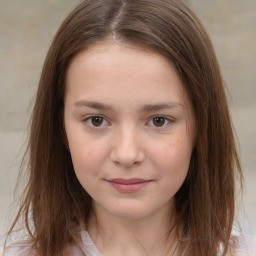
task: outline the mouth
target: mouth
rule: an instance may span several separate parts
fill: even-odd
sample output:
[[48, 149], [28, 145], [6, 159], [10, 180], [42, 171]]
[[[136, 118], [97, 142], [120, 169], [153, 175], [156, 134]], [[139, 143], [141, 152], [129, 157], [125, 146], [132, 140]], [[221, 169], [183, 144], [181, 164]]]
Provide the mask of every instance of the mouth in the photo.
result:
[[106, 180], [110, 185], [120, 192], [127, 193], [136, 192], [140, 190], [144, 187], [148, 185], [153, 180], [149, 180], [134, 178], [132, 179], [116, 179]]

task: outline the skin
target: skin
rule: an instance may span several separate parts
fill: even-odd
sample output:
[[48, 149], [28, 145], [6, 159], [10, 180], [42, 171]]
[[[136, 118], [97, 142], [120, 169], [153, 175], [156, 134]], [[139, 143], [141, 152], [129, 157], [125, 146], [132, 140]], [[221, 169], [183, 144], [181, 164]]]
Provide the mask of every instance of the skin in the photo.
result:
[[[105, 255], [164, 255], [168, 252], [165, 243], [167, 228], [175, 221], [174, 196], [181, 186], [187, 174], [195, 138], [195, 115], [187, 93], [173, 65], [163, 56], [153, 51], [111, 40], [105, 40], [94, 45], [80, 53], [72, 60], [66, 76], [66, 84], [64, 118], [67, 139], [76, 175], [81, 184], [93, 199], [93, 211], [87, 229], [98, 249]], [[139, 178], [147, 181], [145, 186], [134, 192], [120, 192], [108, 182], [117, 178], [127, 179], [134, 178]], [[170, 237], [171, 251], [173, 252], [176, 241], [176, 237], [173, 232]]]

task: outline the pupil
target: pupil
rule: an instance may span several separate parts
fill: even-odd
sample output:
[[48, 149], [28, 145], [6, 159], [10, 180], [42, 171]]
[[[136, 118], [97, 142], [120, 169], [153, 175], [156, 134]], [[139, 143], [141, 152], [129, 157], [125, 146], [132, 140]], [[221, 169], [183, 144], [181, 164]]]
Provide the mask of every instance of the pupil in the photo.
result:
[[165, 121], [165, 118], [161, 117], [155, 117], [153, 120], [154, 125], [159, 127], [163, 125], [164, 125]]
[[103, 120], [103, 118], [101, 117], [99, 117], [95, 116], [97, 117], [92, 117], [92, 124], [95, 126], [100, 126], [102, 124]]

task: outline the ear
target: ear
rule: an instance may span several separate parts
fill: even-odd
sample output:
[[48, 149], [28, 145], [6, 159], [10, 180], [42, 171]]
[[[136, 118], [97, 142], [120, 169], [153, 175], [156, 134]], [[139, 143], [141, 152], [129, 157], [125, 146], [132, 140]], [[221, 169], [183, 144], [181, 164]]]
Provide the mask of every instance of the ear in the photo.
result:
[[66, 135], [63, 140], [63, 145], [68, 152], [70, 152], [68, 141]]
[[68, 150], [69, 150], [69, 146], [68, 143], [64, 142], [63, 143], [64, 147]]
[[63, 128], [62, 131], [63, 129], [62, 135], [63, 133], [62, 137], [62, 140], [65, 147], [65, 148], [69, 149], [69, 145], [68, 140], [66, 133], [65, 126], [63, 122]]

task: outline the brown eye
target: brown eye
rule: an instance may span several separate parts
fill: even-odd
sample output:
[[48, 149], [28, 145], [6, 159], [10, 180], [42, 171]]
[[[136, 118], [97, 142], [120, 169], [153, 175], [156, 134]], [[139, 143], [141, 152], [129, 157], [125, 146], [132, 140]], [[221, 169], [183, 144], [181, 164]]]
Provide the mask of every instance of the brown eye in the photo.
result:
[[168, 124], [172, 121], [167, 118], [162, 116], [157, 116], [153, 118], [152, 118], [149, 123], [151, 125], [155, 127], [164, 127], [168, 125]]
[[155, 126], [160, 127], [164, 125], [165, 123], [165, 118], [163, 117], [156, 117], [154, 118], [153, 119], [153, 123]]
[[99, 127], [105, 125], [106, 123], [105, 119], [103, 117], [99, 116], [91, 116], [91, 117], [87, 119], [89, 120], [87, 120], [90, 125], [95, 127]]

